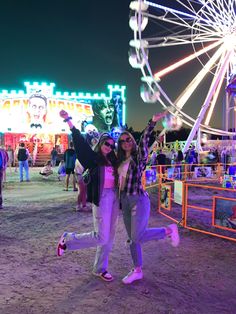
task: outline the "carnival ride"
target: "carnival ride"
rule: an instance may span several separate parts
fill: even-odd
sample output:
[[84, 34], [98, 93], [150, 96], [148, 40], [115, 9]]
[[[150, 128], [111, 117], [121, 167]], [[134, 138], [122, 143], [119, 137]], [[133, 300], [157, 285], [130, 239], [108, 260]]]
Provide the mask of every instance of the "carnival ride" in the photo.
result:
[[[210, 134], [232, 137], [236, 135], [236, 106], [235, 102], [236, 96], [236, 0], [186, 0], [166, 1], [158, 0], [154, 2], [143, 0], [130, 2], [131, 14], [129, 24], [135, 37], [130, 42], [129, 61], [132, 67], [141, 70], [142, 76], [141, 97], [146, 102], [154, 103], [158, 102], [172, 114], [182, 120], [185, 125], [192, 128], [184, 148], [184, 152], [188, 149], [196, 134], [200, 138], [202, 132]], [[168, 47], [175, 59], [170, 65], [163, 65], [163, 60], [167, 59], [160, 50]], [[223, 128], [212, 127], [211, 124], [220, 113], [224, 116]], [[172, 96], [173, 87], [164, 82], [174, 74], [177, 93]], [[178, 87], [181, 82], [180, 73], [185, 73], [185, 82], [183, 86]], [[193, 116], [191, 106], [197, 108]], [[159, 68], [155, 72], [153, 68]], [[181, 92], [177, 91], [182, 88]]]

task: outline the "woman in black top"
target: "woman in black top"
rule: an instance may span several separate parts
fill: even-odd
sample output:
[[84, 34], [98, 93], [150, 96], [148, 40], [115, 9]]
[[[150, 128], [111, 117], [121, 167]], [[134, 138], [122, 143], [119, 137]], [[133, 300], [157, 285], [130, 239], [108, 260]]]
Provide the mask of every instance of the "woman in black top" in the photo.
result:
[[108, 257], [112, 247], [115, 234], [115, 231], [119, 208], [119, 204], [116, 186], [117, 178], [116, 174], [117, 172], [116, 166], [117, 160], [114, 151], [115, 147], [115, 143], [112, 137], [106, 133], [101, 136], [97, 145], [93, 151], [92, 149], [78, 129], [75, 128], [67, 112], [63, 110], [60, 113], [60, 115], [71, 129], [74, 146], [77, 158], [83, 167], [88, 170], [89, 174], [87, 189], [87, 200], [92, 203], [94, 230], [88, 233], [63, 232], [57, 247], [57, 253], [59, 257], [67, 250], [74, 250], [96, 246], [97, 250], [93, 270], [93, 274], [106, 281], [112, 281], [114, 277], [107, 271], [108, 263]]

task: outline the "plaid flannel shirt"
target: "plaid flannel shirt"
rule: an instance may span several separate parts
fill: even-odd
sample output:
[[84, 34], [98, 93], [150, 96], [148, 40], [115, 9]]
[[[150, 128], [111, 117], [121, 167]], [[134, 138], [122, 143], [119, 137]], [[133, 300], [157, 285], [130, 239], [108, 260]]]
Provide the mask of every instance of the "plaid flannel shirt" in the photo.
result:
[[148, 195], [148, 193], [143, 189], [142, 182], [142, 175], [144, 170], [145, 170], [148, 160], [148, 146], [150, 135], [154, 128], [156, 124], [157, 123], [150, 120], [141, 137], [139, 142], [137, 154], [135, 156], [131, 156], [130, 164], [128, 169], [125, 183], [124, 192], [127, 195]]

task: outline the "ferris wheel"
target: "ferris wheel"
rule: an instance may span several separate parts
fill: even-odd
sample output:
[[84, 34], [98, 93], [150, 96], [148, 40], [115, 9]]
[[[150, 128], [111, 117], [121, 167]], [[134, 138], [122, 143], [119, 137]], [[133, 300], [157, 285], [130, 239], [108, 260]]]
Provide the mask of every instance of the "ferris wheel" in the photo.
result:
[[[186, 151], [197, 133], [203, 132], [217, 135], [234, 136], [236, 125], [236, 7], [236, 0], [156, 0], [152, 2], [144, 0], [130, 2], [131, 14], [129, 24], [135, 37], [130, 42], [129, 61], [132, 67], [141, 70], [142, 74], [141, 96], [144, 101], [152, 103], [158, 102], [175, 116], [181, 117], [184, 124], [192, 129], [183, 150]], [[214, 121], [220, 116], [224, 116], [223, 127], [219, 128], [213, 126]], [[166, 60], [170, 60], [167, 65]]]

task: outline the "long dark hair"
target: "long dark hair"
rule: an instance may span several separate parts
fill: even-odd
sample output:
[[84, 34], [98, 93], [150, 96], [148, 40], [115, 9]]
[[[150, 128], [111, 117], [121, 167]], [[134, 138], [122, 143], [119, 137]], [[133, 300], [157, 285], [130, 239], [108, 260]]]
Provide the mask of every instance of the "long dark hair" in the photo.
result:
[[115, 146], [115, 141], [112, 136], [108, 133], [104, 133], [100, 135], [99, 142], [98, 142], [94, 149], [95, 152], [97, 152], [98, 159], [97, 160], [98, 164], [101, 165], [106, 166], [111, 165], [116, 168], [117, 166], [117, 157], [114, 150], [111, 150], [111, 152], [107, 154], [106, 158], [102, 153], [101, 150], [101, 146], [103, 145], [105, 141], [109, 140], [113, 140]]
[[122, 145], [120, 141], [120, 139], [122, 135], [126, 135], [130, 137], [132, 140], [133, 147], [132, 148], [131, 155], [134, 157], [136, 157], [137, 153], [137, 145], [135, 140], [131, 133], [127, 131], [123, 131], [120, 135], [118, 140], [117, 155], [118, 162], [118, 166], [126, 159], [126, 155], [124, 150], [122, 149]]

